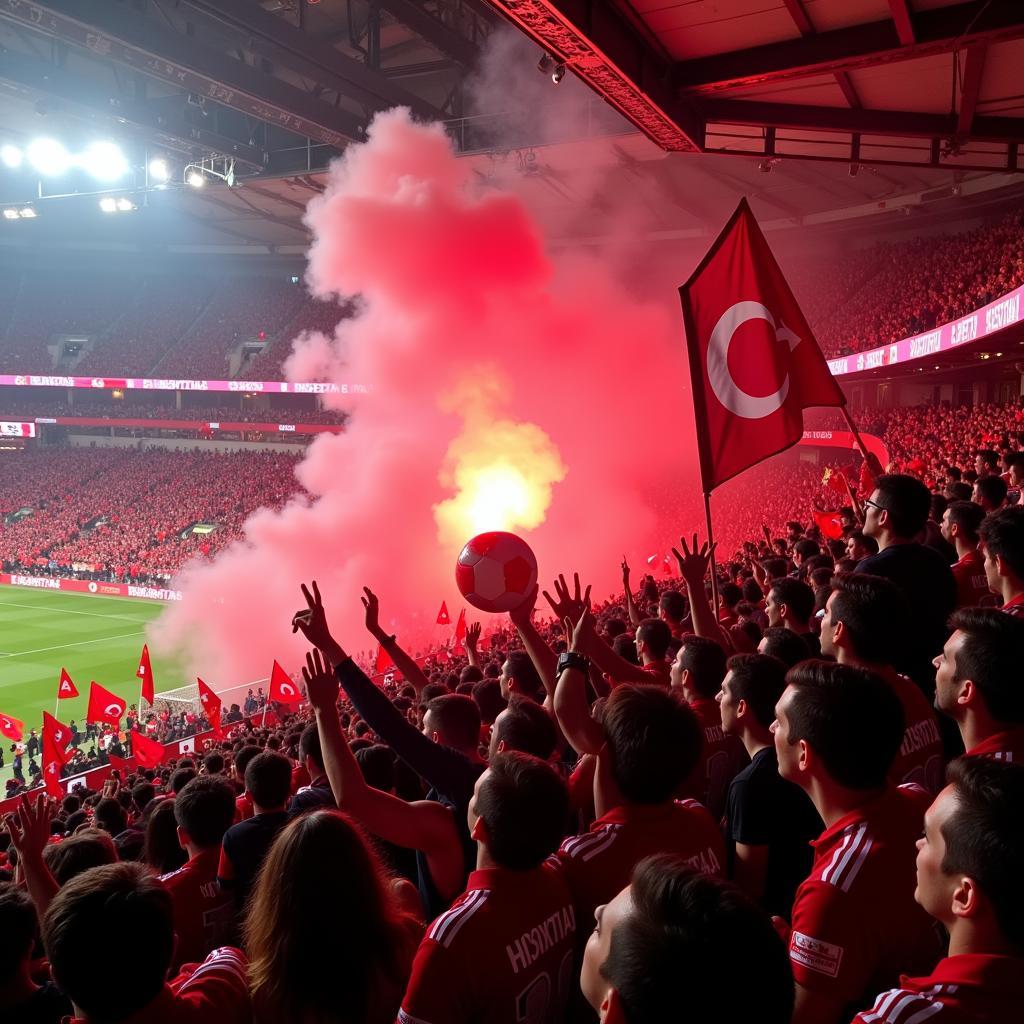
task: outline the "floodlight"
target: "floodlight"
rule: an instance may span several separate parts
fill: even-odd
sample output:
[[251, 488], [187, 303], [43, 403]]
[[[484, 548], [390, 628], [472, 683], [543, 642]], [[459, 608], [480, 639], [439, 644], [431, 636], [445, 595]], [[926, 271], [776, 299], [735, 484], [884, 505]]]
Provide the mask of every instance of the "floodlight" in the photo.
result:
[[0, 159], [6, 167], [13, 169], [19, 168], [23, 162], [23, 154], [21, 149], [11, 144], [6, 144], [0, 148]]
[[66, 172], [71, 162], [71, 158], [64, 146], [56, 140], [43, 138], [34, 141], [28, 146], [27, 154], [30, 164], [41, 174], [48, 176], [59, 176]]
[[37, 217], [37, 213], [35, 209], [31, 207], [24, 207], [18, 212], [21, 219], [32, 219]]
[[156, 182], [165, 182], [169, 180], [170, 176], [170, 169], [166, 159], [157, 157], [150, 160], [148, 167], [150, 178]]
[[112, 142], [101, 141], [91, 144], [79, 159], [80, 166], [96, 179], [102, 181], [114, 181], [124, 176], [129, 170], [128, 163], [120, 148]]
[[121, 198], [117, 200], [117, 209], [121, 212], [128, 212], [136, 209], [135, 205], [129, 198]]
[[19, 219], [19, 214], [17, 210], [10, 208], [5, 208], [2, 213], [4, 219], [10, 220]]
[[105, 213], [113, 213], [117, 212], [117, 202], [113, 197], [107, 196], [100, 199], [99, 204], [101, 210]]
[[201, 188], [205, 183], [205, 178], [203, 174], [196, 170], [191, 170], [186, 178], [187, 184], [195, 188]]

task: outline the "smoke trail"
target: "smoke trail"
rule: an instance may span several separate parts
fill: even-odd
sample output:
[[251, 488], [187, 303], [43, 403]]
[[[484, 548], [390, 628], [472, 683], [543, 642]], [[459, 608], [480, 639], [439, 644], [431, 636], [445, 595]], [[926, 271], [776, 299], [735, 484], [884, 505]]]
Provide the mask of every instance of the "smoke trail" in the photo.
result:
[[286, 369], [290, 378], [365, 382], [371, 394], [332, 396], [331, 403], [353, 414], [346, 434], [319, 436], [296, 471], [305, 492], [280, 512], [259, 511], [246, 525], [244, 538], [211, 563], [191, 565], [179, 578], [186, 600], [168, 609], [153, 629], [153, 642], [162, 650], [179, 650], [204, 679], [221, 686], [266, 675], [273, 656], [293, 665], [303, 647], [288, 628], [301, 580], [318, 579], [339, 639], [350, 651], [370, 647], [361, 623], [360, 586], [370, 584], [381, 595], [383, 614], [401, 627], [403, 638], [428, 637], [440, 600], [459, 605], [452, 572], [460, 544], [492, 515], [525, 532], [539, 559], [543, 578], [574, 568], [611, 590], [621, 556], [665, 539], [658, 508], [691, 479], [692, 419], [682, 394], [685, 369], [678, 318], [671, 305], [642, 304], [629, 295], [592, 254], [560, 253], [556, 263], [546, 255], [540, 230], [515, 195], [473, 189], [468, 162], [457, 159], [441, 126], [417, 124], [401, 109], [377, 116], [363, 145], [354, 145], [332, 166], [327, 191], [311, 203], [305, 218], [314, 235], [306, 281], [320, 297], [360, 296], [357, 315], [340, 322], [333, 336], [311, 335], [298, 339]]

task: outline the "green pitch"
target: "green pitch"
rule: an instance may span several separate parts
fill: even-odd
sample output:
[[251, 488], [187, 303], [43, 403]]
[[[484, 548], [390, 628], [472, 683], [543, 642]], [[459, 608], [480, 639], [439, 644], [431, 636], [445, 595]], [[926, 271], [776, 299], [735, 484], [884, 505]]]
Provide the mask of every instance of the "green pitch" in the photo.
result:
[[[90, 680], [94, 680], [131, 703], [139, 703], [140, 682], [135, 676], [148, 623], [157, 617], [165, 606], [160, 602], [78, 594], [0, 586], [0, 711], [24, 722], [26, 739], [30, 728], [40, 731], [44, 709], [66, 724], [74, 719], [83, 733]], [[153, 657], [153, 669], [157, 693], [183, 685], [179, 670], [173, 663]], [[61, 666], [68, 670], [81, 696], [63, 701], [55, 708]], [[11, 741], [2, 737], [5, 767], [0, 771], [0, 781], [10, 777]]]

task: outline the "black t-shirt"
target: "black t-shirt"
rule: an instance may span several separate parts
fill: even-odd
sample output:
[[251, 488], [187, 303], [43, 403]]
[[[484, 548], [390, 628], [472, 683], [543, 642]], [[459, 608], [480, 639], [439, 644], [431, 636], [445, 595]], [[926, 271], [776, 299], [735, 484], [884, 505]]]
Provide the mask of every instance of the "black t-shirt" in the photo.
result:
[[910, 618], [903, 633], [904, 642], [894, 663], [897, 670], [909, 675], [927, 694], [934, 691], [934, 670], [930, 662], [940, 653], [949, 634], [947, 623], [957, 604], [957, 587], [950, 566], [934, 548], [915, 543], [893, 545], [876, 554], [867, 556], [858, 563], [856, 571], [886, 577], [902, 590], [910, 605]]
[[11, 1007], [0, 1002], [0, 1019], [8, 1020], [17, 1024], [58, 1024], [73, 1013], [73, 1007], [70, 999], [53, 984], [48, 982], [35, 991], [28, 1001]]
[[301, 787], [291, 799], [288, 808], [288, 816], [295, 817], [310, 810], [329, 809], [336, 809], [337, 805], [327, 777], [325, 775], [317, 778], [308, 786]]
[[221, 885], [235, 893], [237, 907], [242, 908], [254, 883], [257, 874], [275, 838], [289, 820], [289, 813], [282, 811], [259, 814], [235, 824], [225, 833], [222, 845], [221, 864], [218, 874]]
[[813, 850], [809, 844], [824, 831], [824, 826], [810, 799], [804, 791], [779, 775], [777, 757], [773, 747], [766, 747], [755, 754], [749, 765], [734, 778], [729, 788], [726, 810], [726, 836], [731, 867], [736, 843], [753, 846], [768, 846], [769, 850], [763, 905], [768, 912], [790, 919], [796, 889], [809, 873], [813, 862]]

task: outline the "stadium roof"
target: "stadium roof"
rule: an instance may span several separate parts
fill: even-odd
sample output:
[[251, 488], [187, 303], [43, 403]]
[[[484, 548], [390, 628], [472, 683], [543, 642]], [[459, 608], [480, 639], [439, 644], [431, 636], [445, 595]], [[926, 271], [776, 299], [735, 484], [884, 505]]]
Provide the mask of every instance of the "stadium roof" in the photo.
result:
[[1024, 98], [1020, 86], [1024, 47], [1024, 3], [1016, 0], [702, 0], [491, 0], [492, 4], [558, 59], [563, 61], [659, 145], [671, 151], [756, 155], [768, 161], [786, 157], [854, 163], [891, 163], [937, 167], [1024, 170]]
[[[109, 218], [97, 233], [95, 206], [72, 209], [0, 232], [0, 245], [148, 250], [302, 253], [309, 239], [300, 217], [310, 198], [323, 188], [325, 167], [379, 110], [403, 103], [424, 117], [444, 120], [483, 183], [515, 184], [565, 239], [600, 238], [612, 229], [617, 195], [633, 194], [651, 209], [650, 237], [673, 238], [707, 233], [723, 222], [739, 194], [746, 194], [766, 226], [871, 223], [909, 211], [919, 219], [965, 213], [1024, 190], [1017, 140], [1024, 139], [1024, 100], [1017, 71], [1024, 62], [1024, 3], [1019, 0], [658, 0], [530, 0], [385, 0], [372, 4], [341, 0], [0, 0], [0, 141], [22, 142], [41, 132], [104, 133], [144, 153], [168, 153], [181, 166], [203, 159], [235, 160], [235, 184], [149, 195], [138, 216]], [[594, 92], [585, 139], [567, 112], [562, 138], [523, 136], [510, 143], [507, 126], [497, 126], [500, 146], [479, 118], [466, 118], [472, 72], [500, 20], [499, 12], [526, 31], [515, 57], [532, 70], [542, 51], [552, 54]], [[549, 113], [582, 88], [570, 73], [560, 87], [548, 86], [543, 104]], [[22, 202], [25, 185], [0, 168], [0, 203]], [[594, 188], [594, 167], [604, 172], [600, 188]]]

